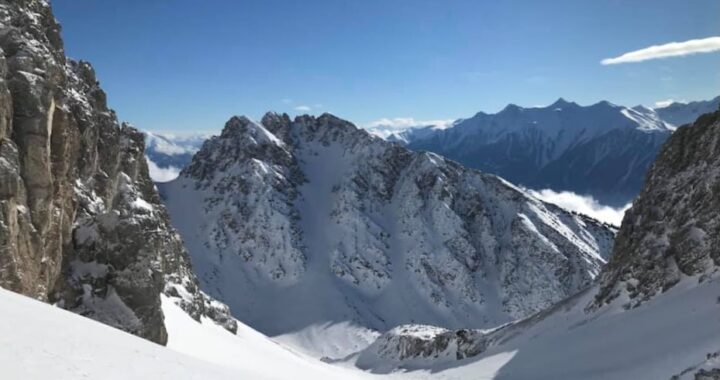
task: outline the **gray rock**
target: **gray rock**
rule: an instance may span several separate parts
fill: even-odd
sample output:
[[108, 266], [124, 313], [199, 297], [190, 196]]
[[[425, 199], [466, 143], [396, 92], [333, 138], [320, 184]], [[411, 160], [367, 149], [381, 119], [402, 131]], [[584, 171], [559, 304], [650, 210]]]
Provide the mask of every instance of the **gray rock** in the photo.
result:
[[119, 125], [114, 112], [108, 108], [104, 94], [89, 63], [66, 60], [57, 24], [47, 2], [39, 0], [1, 1], [0, 6], [0, 47], [4, 53], [0, 59], [0, 286], [62, 307], [162, 344], [167, 341], [160, 298], [163, 292], [197, 320], [205, 314], [233, 332], [237, 323], [228, 315], [227, 308], [199, 291], [181, 240], [169, 223], [168, 216], [149, 177], [144, 155], [143, 135], [132, 127]]
[[720, 178], [720, 111], [700, 117], [694, 124], [679, 128], [663, 147], [648, 176], [645, 187], [633, 206], [626, 214], [615, 244], [613, 256], [601, 276], [601, 289], [596, 300], [596, 306], [609, 302], [624, 293], [629, 297], [626, 307], [633, 307], [675, 285], [684, 278], [695, 276], [700, 281], [717, 272], [720, 264]]

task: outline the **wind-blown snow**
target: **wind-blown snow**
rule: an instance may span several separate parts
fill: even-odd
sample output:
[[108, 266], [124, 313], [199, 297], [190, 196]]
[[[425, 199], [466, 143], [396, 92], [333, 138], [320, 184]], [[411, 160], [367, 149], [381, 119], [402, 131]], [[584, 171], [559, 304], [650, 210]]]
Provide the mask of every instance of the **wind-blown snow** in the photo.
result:
[[577, 212], [591, 217], [597, 220], [617, 226], [620, 226], [626, 210], [630, 208], [633, 204], [629, 203], [622, 207], [617, 208], [601, 204], [591, 196], [582, 195], [567, 191], [556, 192], [550, 189], [544, 189], [542, 190], [527, 190], [532, 195], [546, 202], [555, 204], [567, 210]]

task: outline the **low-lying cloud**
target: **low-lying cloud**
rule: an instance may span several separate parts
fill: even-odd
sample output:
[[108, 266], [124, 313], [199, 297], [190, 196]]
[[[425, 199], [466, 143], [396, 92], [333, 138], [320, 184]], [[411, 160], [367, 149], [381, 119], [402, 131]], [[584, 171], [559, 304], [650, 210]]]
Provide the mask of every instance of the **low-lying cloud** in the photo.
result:
[[683, 56], [702, 53], [708, 53], [720, 51], [720, 37], [709, 37], [707, 38], [690, 40], [682, 42], [672, 42], [660, 45], [655, 45], [623, 54], [617, 57], [603, 59], [600, 64], [607, 65], [636, 62], [640, 62], [654, 59]]
[[180, 172], [180, 169], [171, 166], [166, 168], [159, 167], [152, 161], [146, 157], [146, 160], [148, 164], [149, 174], [151, 178], [154, 182], [168, 182], [177, 178]]
[[365, 125], [365, 128], [372, 133], [383, 138], [387, 138], [391, 134], [414, 128], [432, 126], [439, 129], [443, 129], [449, 127], [454, 121], [454, 119], [421, 120], [410, 117], [401, 117], [397, 118], [383, 118], [372, 122]]
[[557, 192], [549, 189], [537, 190], [527, 190], [530, 194], [546, 202], [555, 204], [567, 210], [574, 211], [586, 215], [603, 222], [618, 226], [621, 224], [625, 211], [631, 207], [631, 203], [619, 208], [616, 208], [601, 204], [591, 196], [586, 196], [567, 191]]

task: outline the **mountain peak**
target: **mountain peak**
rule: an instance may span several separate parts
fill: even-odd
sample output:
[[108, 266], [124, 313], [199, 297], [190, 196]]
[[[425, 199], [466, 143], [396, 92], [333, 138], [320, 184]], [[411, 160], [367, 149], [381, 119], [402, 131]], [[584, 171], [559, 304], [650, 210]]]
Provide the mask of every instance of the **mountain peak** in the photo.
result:
[[560, 97], [553, 103], [548, 107], [555, 107], [553, 108], [568, 106], [572, 105], [576, 105], [576, 103], [572, 102], [570, 102], [561, 97]]
[[284, 145], [284, 143], [277, 137], [263, 126], [253, 121], [249, 118], [245, 116], [233, 116], [227, 121], [221, 134], [221, 138], [234, 138], [242, 140], [250, 139], [253, 144], [265, 144]]

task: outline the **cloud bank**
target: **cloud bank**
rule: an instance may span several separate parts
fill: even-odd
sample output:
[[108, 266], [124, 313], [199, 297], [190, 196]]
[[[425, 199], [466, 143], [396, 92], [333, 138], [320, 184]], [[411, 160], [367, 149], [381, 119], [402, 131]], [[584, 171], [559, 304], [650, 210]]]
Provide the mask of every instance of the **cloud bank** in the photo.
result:
[[662, 58], [683, 56], [702, 53], [708, 53], [720, 51], [720, 37], [708, 37], [710, 38], [697, 39], [680, 42], [673, 42], [665, 44], [652, 46], [623, 54], [617, 57], [603, 59], [600, 64], [608, 65], [643, 61]]
[[615, 208], [601, 204], [591, 196], [585, 196], [566, 191], [558, 192], [549, 189], [537, 190], [526, 190], [532, 195], [546, 202], [555, 204], [567, 210], [574, 211], [591, 217], [600, 221], [618, 226], [621, 224], [625, 211], [631, 207], [630, 203], [620, 208]]
[[162, 168], [158, 166], [146, 156], [146, 160], [148, 164], [149, 174], [151, 178], [155, 182], [168, 182], [178, 177], [180, 170], [175, 167]]
[[439, 129], [444, 129], [450, 126], [455, 120], [451, 119], [425, 120], [420, 120], [410, 117], [402, 117], [398, 118], [382, 118], [367, 124], [363, 127], [379, 137], [386, 138], [394, 133], [398, 133], [408, 129], [421, 127], [432, 126]]

